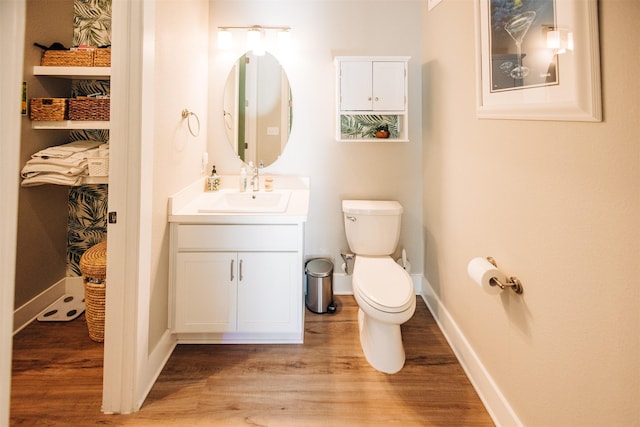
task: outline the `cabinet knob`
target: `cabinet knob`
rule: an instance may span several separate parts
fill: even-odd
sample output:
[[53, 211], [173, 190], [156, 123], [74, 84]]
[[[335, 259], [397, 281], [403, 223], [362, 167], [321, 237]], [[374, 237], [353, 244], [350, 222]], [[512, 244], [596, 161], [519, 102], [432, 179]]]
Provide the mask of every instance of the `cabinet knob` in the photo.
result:
[[379, 101], [379, 98], [377, 97], [375, 97], [375, 101]]

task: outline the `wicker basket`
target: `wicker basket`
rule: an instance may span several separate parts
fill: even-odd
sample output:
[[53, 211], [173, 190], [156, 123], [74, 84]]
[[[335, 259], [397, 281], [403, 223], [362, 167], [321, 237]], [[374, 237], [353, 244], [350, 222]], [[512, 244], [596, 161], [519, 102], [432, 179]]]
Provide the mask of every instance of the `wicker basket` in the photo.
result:
[[94, 62], [94, 49], [83, 49], [81, 50], [47, 50], [43, 52], [41, 59], [41, 66], [93, 66]]
[[85, 293], [85, 304], [86, 310], [85, 314], [89, 336], [93, 341], [100, 342], [104, 342], [105, 305], [106, 287], [106, 263], [107, 239], [93, 246], [82, 255], [79, 266], [82, 273]]
[[62, 121], [67, 119], [67, 98], [32, 98], [30, 102], [30, 119], [36, 121]]
[[69, 105], [68, 110], [69, 120], [86, 121], [109, 121], [110, 117], [110, 98], [100, 98], [78, 97], [69, 99]]
[[99, 67], [111, 67], [111, 48], [99, 48], [94, 51], [94, 66]]

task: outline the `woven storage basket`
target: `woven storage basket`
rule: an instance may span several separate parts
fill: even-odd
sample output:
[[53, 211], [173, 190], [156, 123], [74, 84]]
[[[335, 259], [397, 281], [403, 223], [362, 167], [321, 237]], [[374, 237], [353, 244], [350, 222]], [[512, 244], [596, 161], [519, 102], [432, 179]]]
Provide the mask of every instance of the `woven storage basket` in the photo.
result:
[[36, 121], [62, 121], [67, 119], [67, 98], [32, 98], [30, 102], [30, 119]]
[[106, 287], [106, 263], [107, 239], [93, 246], [82, 255], [79, 266], [82, 273], [85, 293], [85, 304], [86, 310], [85, 314], [89, 336], [93, 341], [100, 342], [104, 342], [105, 305]]
[[94, 66], [99, 67], [111, 67], [111, 48], [99, 48], [94, 51]]
[[41, 59], [41, 66], [93, 66], [94, 60], [94, 53], [93, 49], [85, 49], [81, 50], [47, 50], [43, 52]]
[[69, 120], [86, 121], [109, 121], [110, 117], [110, 98], [100, 98], [78, 97], [69, 99], [69, 105], [68, 110]]

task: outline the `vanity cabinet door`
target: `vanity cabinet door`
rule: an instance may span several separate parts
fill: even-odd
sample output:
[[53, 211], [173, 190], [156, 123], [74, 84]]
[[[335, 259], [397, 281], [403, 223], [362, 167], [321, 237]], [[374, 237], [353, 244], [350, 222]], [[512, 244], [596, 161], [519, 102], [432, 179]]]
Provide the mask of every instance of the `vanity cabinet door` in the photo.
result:
[[401, 111], [405, 109], [405, 62], [397, 61], [350, 60], [341, 62], [340, 67], [340, 110], [345, 111]]
[[204, 252], [200, 253], [190, 252], [178, 252], [176, 258], [176, 274], [175, 317], [175, 332], [220, 332], [235, 331], [237, 326], [236, 319], [237, 295], [237, 252]]
[[237, 255], [239, 260], [238, 285], [238, 332], [264, 332], [273, 333], [298, 331], [300, 327], [300, 306], [303, 302], [298, 298], [300, 295], [297, 262], [297, 254], [292, 252], [242, 252]]

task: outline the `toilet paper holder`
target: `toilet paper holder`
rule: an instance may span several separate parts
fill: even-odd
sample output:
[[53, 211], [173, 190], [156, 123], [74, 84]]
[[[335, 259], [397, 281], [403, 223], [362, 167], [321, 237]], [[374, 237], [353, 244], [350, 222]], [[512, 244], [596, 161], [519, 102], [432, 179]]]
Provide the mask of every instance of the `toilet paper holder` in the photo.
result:
[[[513, 276], [507, 278], [506, 283], [502, 284], [500, 280], [494, 277], [490, 278], [490, 284], [493, 286], [497, 286], [503, 290], [508, 287], [512, 289], [516, 294], [523, 294], [523, 289], [522, 284], [518, 278]], [[498, 267], [496, 261], [491, 257], [486, 257], [487, 261], [497, 268]]]

